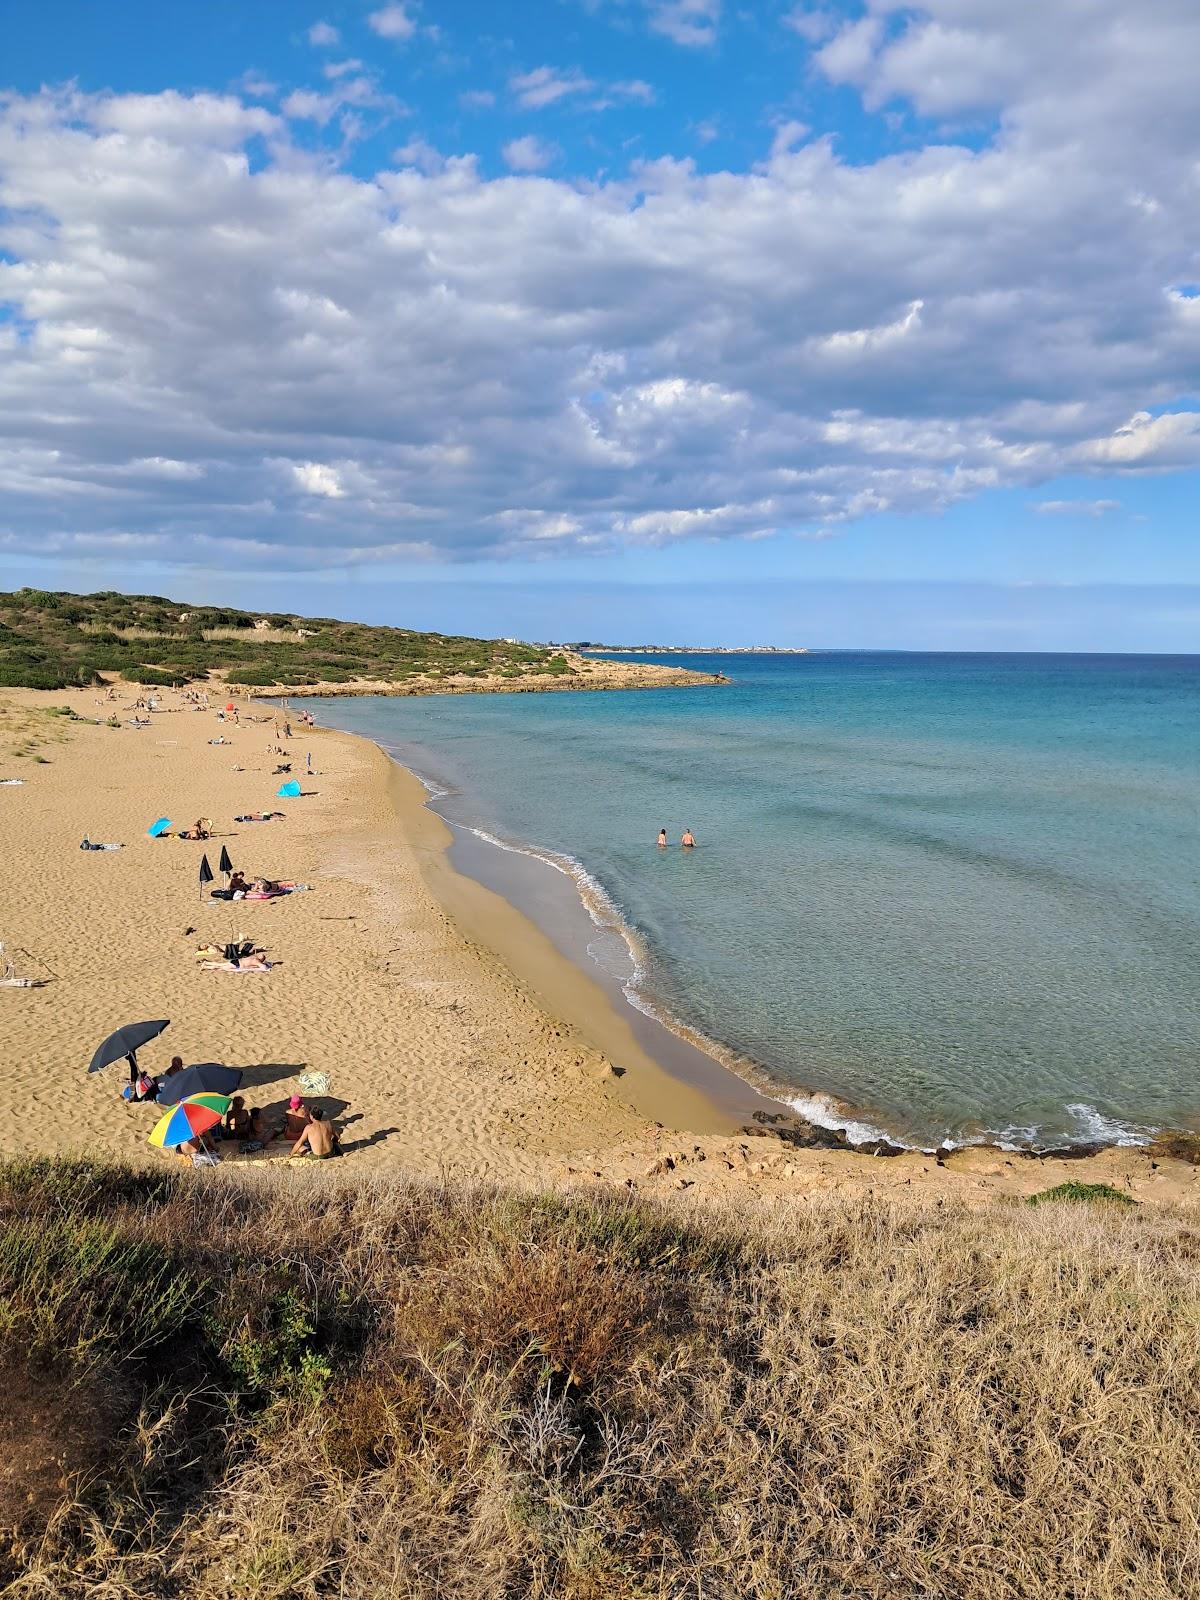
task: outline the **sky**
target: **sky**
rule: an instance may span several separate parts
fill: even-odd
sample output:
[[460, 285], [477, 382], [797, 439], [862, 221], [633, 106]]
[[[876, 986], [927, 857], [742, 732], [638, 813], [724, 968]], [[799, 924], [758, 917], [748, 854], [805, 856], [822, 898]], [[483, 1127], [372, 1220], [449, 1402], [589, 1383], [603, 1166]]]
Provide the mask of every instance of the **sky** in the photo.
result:
[[1200, 650], [1200, 575], [1194, 553], [1200, 485], [1200, 12], [1194, 0], [913, 0], [528, 0], [509, 8], [467, 0], [125, 0], [119, 9], [63, 0], [0, 0], [0, 587], [111, 588], [454, 630], [558, 639], [956, 649]]

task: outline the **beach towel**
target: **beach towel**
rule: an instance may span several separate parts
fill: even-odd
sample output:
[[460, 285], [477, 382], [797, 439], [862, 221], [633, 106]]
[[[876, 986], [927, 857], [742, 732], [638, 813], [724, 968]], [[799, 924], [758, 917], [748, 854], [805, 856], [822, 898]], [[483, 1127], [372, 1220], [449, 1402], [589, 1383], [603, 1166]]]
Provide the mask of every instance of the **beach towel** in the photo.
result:
[[124, 847], [119, 843], [100, 843], [92, 842], [85, 837], [79, 847], [81, 850], [92, 851], [114, 851], [119, 850]]

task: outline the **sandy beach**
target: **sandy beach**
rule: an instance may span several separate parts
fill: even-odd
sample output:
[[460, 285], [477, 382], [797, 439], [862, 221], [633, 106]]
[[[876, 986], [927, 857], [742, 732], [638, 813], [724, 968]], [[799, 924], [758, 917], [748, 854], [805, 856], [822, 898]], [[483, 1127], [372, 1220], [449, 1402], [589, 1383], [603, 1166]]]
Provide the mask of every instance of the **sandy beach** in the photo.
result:
[[[451, 1173], [525, 1183], [609, 1182], [696, 1199], [735, 1192], [787, 1203], [815, 1190], [853, 1188], [894, 1192], [917, 1202], [1030, 1194], [1070, 1179], [1114, 1184], [1141, 1202], [1197, 1203], [1197, 1167], [1160, 1147], [1109, 1149], [1078, 1160], [1034, 1159], [990, 1149], [883, 1157], [799, 1146], [748, 1119], [749, 1089], [718, 1098], [674, 1076], [646, 1051], [605, 993], [506, 901], [453, 870], [446, 859], [449, 829], [426, 805], [423, 786], [367, 740], [295, 723], [286, 758], [275, 755], [275, 708], [241, 699], [237, 725], [195, 708], [165, 690], [147, 728], [133, 728], [133, 695], [120, 686], [115, 705], [96, 691], [0, 694], [0, 778], [24, 781], [0, 787], [0, 934], [19, 973], [45, 980], [38, 987], [0, 987], [0, 1154], [96, 1151], [154, 1162], [172, 1159], [146, 1145], [155, 1111], [123, 1102], [124, 1065], [87, 1075], [93, 1047], [121, 1023], [168, 1016], [171, 1027], [141, 1054], [146, 1069], [162, 1072], [173, 1055], [241, 1067], [247, 1103], [280, 1113], [302, 1072], [321, 1071], [330, 1082], [323, 1102], [342, 1128], [347, 1166], [428, 1175]], [[223, 845], [241, 872], [308, 884], [307, 890], [264, 902], [218, 902], [199, 892], [200, 855], [215, 868]], [[202, 970], [199, 947], [252, 938], [274, 965], [267, 973]], [[214, 823], [209, 842], [148, 838], [147, 827], [164, 815], [179, 829], [204, 816]], [[289, 760], [305, 791], [299, 799], [277, 799], [279, 760]], [[269, 823], [236, 823], [236, 815], [279, 807], [286, 815]], [[80, 851], [83, 836], [123, 849]], [[50, 713], [68, 704], [81, 722]]]

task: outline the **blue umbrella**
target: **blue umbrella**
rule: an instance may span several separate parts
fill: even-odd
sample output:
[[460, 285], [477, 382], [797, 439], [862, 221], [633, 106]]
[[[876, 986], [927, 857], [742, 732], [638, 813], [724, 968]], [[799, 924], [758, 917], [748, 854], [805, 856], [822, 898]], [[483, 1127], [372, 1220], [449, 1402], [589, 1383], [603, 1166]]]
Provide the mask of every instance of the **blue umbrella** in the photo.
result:
[[278, 797], [288, 797], [293, 798], [301, 796], [301, 784], [297, 781], [293, 780], [283, 784], [277, 791]]
[[183, 1071], [161, 1078], [157, 1099], [160, 1104], [173, 1105], [190, 1096], [202, 1093], [231, 1094], [239, 1087], [242, 1077], [242, 1071], [214, 1063], [202, 1063], [185, 1068]]
[[150, 837], [157, 838], [171, 826], [171, 820], [167, 817], [161, 817], [153, 823], [147, 831]]
[[124, 1057], [130, 1059], [132, 1081], [136, 1050], [159, 1035], [170, 1023], [164, 1019], [126, 1025], [109, 1036], [97, 1049], [88, 1068], [88, 1073], [93, 1073]]

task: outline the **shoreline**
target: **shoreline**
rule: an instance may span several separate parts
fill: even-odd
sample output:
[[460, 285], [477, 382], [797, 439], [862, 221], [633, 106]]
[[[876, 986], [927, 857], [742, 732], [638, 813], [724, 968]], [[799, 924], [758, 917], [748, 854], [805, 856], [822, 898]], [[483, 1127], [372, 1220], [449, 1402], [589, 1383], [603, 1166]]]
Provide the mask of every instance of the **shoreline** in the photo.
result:
[[[773, 1204], [825, 1190], [885, 1191], [921, 1204], [1027, 1195], [1069, 1178], [1108, 1182], [1154, 1204], [1200, 1199], [1193, 1151], [1115, 1148], [1059, 1161], [974, 1147], [938, 1156], [908, 1151], [882, 1161], [791, 1117], [760, 1123], [739, 1096], [762, 1100], [749, 1084], [716, 1067], [735, 1103], [680, 1080], [649, 1048], [599, 985], [503, 896], [463, 875], [449, 858], [450, 826], [431, 808], [422, 782], [367, 737], [318, 728], [288, 746], [302, 773], [310, 744], [315, 774], [279, 822], [239, 826], [228, 819], [275, 802], [268, 708], [244, 705], [240, 727], [164, 701], [148, 728], [133, 729], [127, 705], [116, 729], [104, 724], [110, 706], [86, 691], [0, 694], [0, 777], [20, 776], [20, 786], [0, 788], [0, 823], [6, 834], [3, 940], [20, 962], [50, 974], [43, 988], [0, 988], [0, 1154], [90, 1151], [152, 1163], [165, 1158], [145, 1144], [154, 1115], [120, 1100], [117, 1068], [88, 1077], [90, 1051], [112, 1028], [145, 1016], [172, 1017], [171, 1030], [144, 1053], [147, 1070], [161, 1072], [172, 1054], [242, 1067], [247, 1103], [279, 1108], [305, 1070], [328, 1074], [327, 1110], [341, 1123], [352, 1170], [434, 1176], [447, 1173], [540, 1187], [592, 1181], [718, 1200], [738, 1196]], [[215, 857], [226, 842], [237, 867], [309, 883], [312, 891], [257, 905], [201, 899], [195, 877], [202, 851]], [[267, 947], [271, 972], [235, 974], [197, 970], [196, 943], [244, 935]], [[156, 815], [187, 823], [198, 813], [214, 818], [214, 839], [204, 844], [145, 837]], [[114, 854], [80, 852], [82, 835], [125, 845]], [[50, 714], [66, 703], [83, 722]]]
[[[370, 741], [400, 770], [414, 777], [424, 792], [424, 803], [453, 836], [446, 845], [451, 859], [462, 854], [461, 842], [467, 835], [483, 843], [480, 855], [468, 848], [468, 862], [460, 872], [510, 900], [519, 899], [524, 916], [557, 944], [561, 954], [604, 990], [610, 1004], [636, 1012], [652, 1024], [659, 1050], [673, 1043], [683, 1044], [691, 1055], [705, 1058], [721, 1077], [704, 1074], [709, 1088], [729, 1078], [749, 1089], [756, 1099], [751, 1112], [792, 1126], [780, 1136], [799, 1145], [878, 1157], [919, 1156], [940, 1162], [960, 1152], [978, 1152], [1004, 1159], [1080, 1161], [1110, 1150], [1160, 1152], [1168, 1146], [1178, 1149], [1194, 1140], [1200, 1156], [1200, 1136], [1182, 1127], [1149, 1130], [1143, 1139], [1083, 1139], [1066, 1143], [1017, 1144], [988, 1133], [952, 1141], [948, 1135], [937, 1145], [908, 1144], [881, 1127], [870, 1108], [852, 1105], [821, 1089], [783, 1082], [762, 1065], [696, 1028], [660, 1002], [645, 997], [637, 988], [637, 972], [643, 959], [638, 940], [607, 891], [577, 859], [538, 845], [502, 840], [476, 825], [443, 817], [436, 804], [446, 793], [407, 761], [405, 753], [380, 743], [366, 733], [350, 735]], [[636, 971], [627, 981], [608, 975], [590, 951], [570, 950], [549, 931], [537, 894], [520, 894], [520, 886], [484, 864], [502, 854], [513, 857], [531, 871], [548, 870], [571, 885], [573, 902], [596, 927], [616, 930], [630, 952]], [[686, 1074], [696, 1063], [685, 1060], [673, 1068]]]

